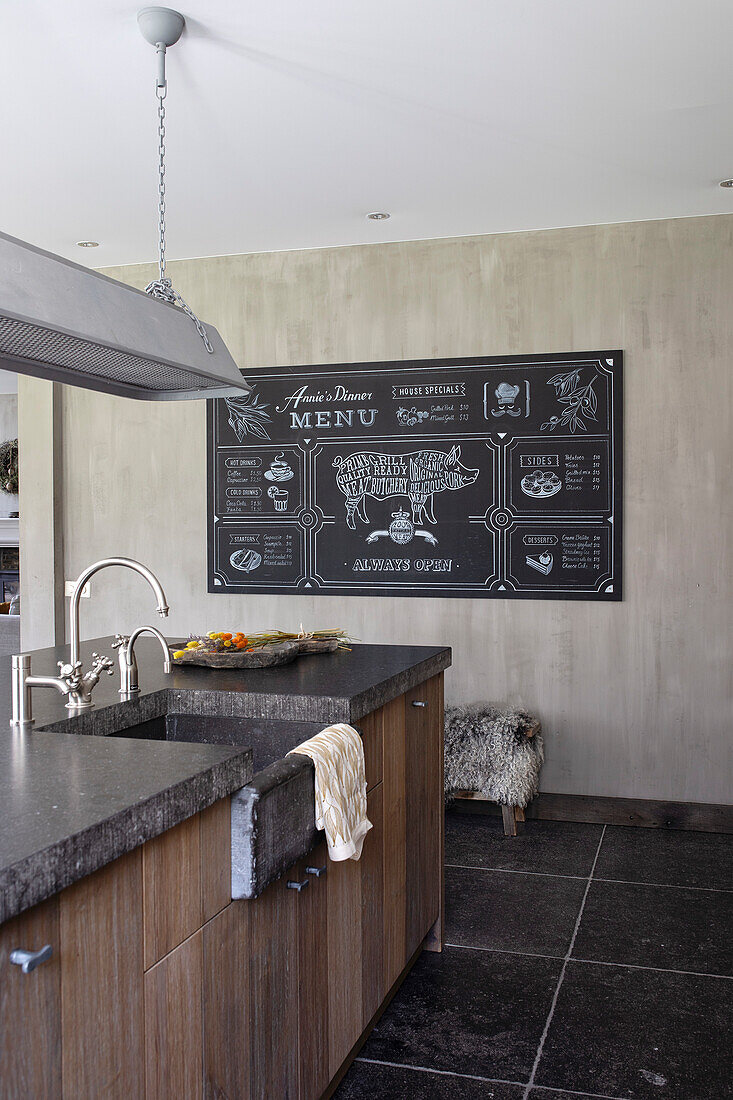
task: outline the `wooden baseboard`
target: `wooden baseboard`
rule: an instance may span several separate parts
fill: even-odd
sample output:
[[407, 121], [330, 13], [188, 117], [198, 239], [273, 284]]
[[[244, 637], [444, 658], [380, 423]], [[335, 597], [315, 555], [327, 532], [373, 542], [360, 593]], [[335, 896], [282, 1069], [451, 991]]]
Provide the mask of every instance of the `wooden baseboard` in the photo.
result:
[[[724, 804], [688, 803], [658, 800], [634, 799], [549, 793], [541, 792], [525, 809], [526, 820], [559, 820], [664, 829], [674, 829], [726, 833], [733, 833], [733, 806]], [[499, 805], [476, 794], [464, 792], [456, 799], [456, 808], [466, 811], [500, 816], [502, 810]]]

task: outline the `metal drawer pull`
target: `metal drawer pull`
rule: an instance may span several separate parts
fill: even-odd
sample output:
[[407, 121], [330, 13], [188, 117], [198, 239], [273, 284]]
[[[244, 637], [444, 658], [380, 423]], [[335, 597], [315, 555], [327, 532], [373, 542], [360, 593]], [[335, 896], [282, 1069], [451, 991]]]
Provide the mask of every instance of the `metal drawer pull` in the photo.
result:
[[426, 708], [428, 704], [426, 701], [420, 700], [415, 700], [411, 702], [413, 707], [422, 708]]
[[311, 874], [317, 878], [319, 878], [327, 873], [327, 866], [319, 867], [311, 866], [307, 866], [305, 869], [307, 874]]
[[23, 949], [16, 949], [11, 952], [9, 956], [9, 961], [13, 964], [21, 966], [22, 972], [26, 974], [30, 972], [44, 962], [51, 958], [53, 951], [51, 944], [47, 944], [37, 951], [30, 951]]
[[299, 892], [309, 885], [309, 879], [307, 878], [301, 882], [297, 882], [291, 880], [287, 882], [287, 889], [293, 889]]

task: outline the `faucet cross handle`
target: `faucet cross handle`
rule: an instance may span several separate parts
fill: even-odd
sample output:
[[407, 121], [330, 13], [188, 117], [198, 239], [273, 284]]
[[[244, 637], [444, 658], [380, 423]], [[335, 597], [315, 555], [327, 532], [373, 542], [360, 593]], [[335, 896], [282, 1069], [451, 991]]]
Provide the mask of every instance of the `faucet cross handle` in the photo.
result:
[[[81, 674], [82, 662], [76, 661], [66, 666], [70, 673], [69, 678], [66, 682], [70, 684], [69, 699], [66, 705], [67, 709], [77, 711], [91, 706], [91, 692], [98, 682], [102, 671], [107, 671], [111, 676], [114, 662], [110, 658], [93, 652], [91, 666], [85, 674]], [[62, 670], [62, 680], [64, 675]]]
[[122, 647], [126, 647], [129, 642], [130, 638], [128, 635], [117, 633], [115, 636], [115, 640], [112, 644], [112, 648], [117, 649]]
[[57, 664], [59, 671], [59, 678], [67, 684], [69, 691], [77, 690], [81, 684], [82, 680], [81, 674], [82, 662], [77, 660], [74, 664], [58, 661]]
[[92, 652], [92, 662], [91, 671], [96, 674], [101, 674], [102, 671], [107, 671], [108, 675], [112, 675], [114, 663], [109, 657]]

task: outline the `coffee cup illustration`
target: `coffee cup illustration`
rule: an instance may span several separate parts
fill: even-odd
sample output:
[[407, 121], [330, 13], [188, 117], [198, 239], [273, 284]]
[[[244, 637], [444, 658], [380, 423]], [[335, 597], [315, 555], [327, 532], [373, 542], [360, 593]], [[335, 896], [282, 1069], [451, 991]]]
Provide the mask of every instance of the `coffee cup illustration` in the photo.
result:
[[290, 480], [294, 476], [294, 472], [285, 458], [284, 452], [279, 452], [275, 457], [270, 464], [270, 468], [265, 473], [265, 478], [269, 481], [277, 481], [281, 482]]
[[275, 510], [283, 512], [287, 510], [289, 495], [288, 490], [271, 486], [268, 490], [268, 495], [273, 501]]

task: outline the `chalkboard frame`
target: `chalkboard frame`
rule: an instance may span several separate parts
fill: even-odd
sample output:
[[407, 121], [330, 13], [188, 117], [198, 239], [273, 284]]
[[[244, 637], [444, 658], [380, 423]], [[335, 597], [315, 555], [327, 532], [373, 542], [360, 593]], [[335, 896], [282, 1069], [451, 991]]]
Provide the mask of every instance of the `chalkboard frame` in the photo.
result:
[[[504, 546], [500, 573], [490, 586], [463, 588], [458, 584], [447, 585], [383, 582], [360, 586], [353, 584], [320, 583], [308, 573], [295, 583], [230, 583], [216, 568], [217, 527], [223, 524], [246, 523], [254, 521], [221, 520], [215, 510], [217, 445], [216, 432], [216, 406], [222, 399], [207, 401], [207, 591], [227, 595], [253, 593], [319, 595], [443, 598], [568, 600], [574, 601], [617, 602], [623, 599], [623, 450], [624, 352], [619, 349], [586, 352], [545, 353], [533, 355], [481, 356], [368, 362], [248, 369], [247, 378], [257, 389], [269, 380], [289, 379], [314, 383], [318, 380], [341, 378], [357, 389], [359, 380], [377, 373], [392, 375], [397, 383], [399, 376], [416, 372], [485, 368], [535, 368], [554, 364], [599, 363], [609, 378], [610, 413], [608, 434], [610, 487], [613, 527], [608, 537], [611, 568], [609, 583], [593, 591], [560, 590], [555, 588], [519, 589], [511, 587], [506, 533], [494, 542], [495, 560], [498, 545]], [[261, 446], [256, 438], [248, 441], [241, 446]], [[568, 530], [573, 526], [573, 520], [564, 520]], [[540, 514], [537, 525], [548, 522]], [[576, 526], [589, 522], [579, 519]], [[271, 525], [278, 526], [270, 516]]]

